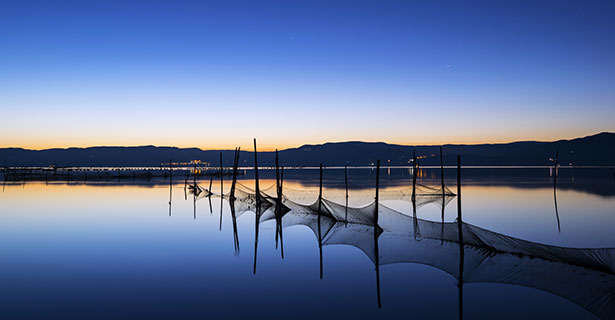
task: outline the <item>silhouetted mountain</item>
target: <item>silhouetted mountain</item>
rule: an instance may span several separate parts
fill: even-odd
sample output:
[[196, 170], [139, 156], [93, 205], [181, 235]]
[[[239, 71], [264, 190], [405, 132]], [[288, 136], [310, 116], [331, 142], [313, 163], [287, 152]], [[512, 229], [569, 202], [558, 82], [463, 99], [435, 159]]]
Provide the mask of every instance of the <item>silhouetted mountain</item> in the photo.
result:
[[[615, 133], [601, 133], [595, 135], [576, 139], [547, 142], [526, 141], [502, 144], [460, 145], [444, 145], [444, 162], [448, 165], [456, 164], [456, 155], [462, 155], [463, 165], [552, 165], [550, 158], [554, 158], [558, 149], [561, 165], [615, 165]], [[200, 160], [215, 166], [219, 166], [219, 153], [223, 152], [224, 166], [232, 165], [233, 150], [203, 150], [196, 148], [186, 148], [144, 146], [140, 147], [98, 147], [37, 150], [28, 150], [20, 148], [0, 148], [0, 166], [157, 166], [168, 163], [170, 158], [175, 162], [188, 162], [192, 160]], [[324, 166], [341, 165], [370, 165], [380, 158], [382, 165], [408, 165], [415, 149], [422, 165], [439, 165], [439, 146], [407, 146], [382, 143], [360, 142], [341, 142], [318, 145], [306, 145], [280, 151], [280, 163], [285, 166], [315, 166], [322, 162]], [[259, 152], [259, 166], [273, 166], [275, 152]], [[241, 151], [240, 166], [252, 166], [254, 159], [253, 152]]]

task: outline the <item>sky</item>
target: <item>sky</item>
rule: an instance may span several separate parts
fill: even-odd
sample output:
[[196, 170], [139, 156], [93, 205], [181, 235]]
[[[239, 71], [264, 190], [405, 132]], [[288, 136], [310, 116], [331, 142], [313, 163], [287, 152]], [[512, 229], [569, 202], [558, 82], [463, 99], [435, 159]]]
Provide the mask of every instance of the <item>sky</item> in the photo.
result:
[[241, 147], [248, 150], [254, 137], [264, 151], [332, 141], [381, 141], [400, 144], [474, 143], [564, 139], [615, 130], [615, 12], [615, 1], [270, 1], [59, 1], [0, 0], [0, 147], [44, 148], [113, 145], [157, 145], [212, 149]]

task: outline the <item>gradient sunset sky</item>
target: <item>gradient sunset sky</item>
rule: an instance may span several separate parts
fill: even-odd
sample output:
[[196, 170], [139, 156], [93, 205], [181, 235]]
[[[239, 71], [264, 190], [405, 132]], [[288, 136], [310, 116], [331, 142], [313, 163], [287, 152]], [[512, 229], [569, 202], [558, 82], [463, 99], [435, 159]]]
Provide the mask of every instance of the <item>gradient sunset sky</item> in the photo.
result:
[[357, 1], [34, 1], [0, 1], [0, 147], [40, 148], [105, 145], [167, 145], [208, 149], [248, 147], [255, 136], [264, 149], [293, 147], [308, 143], [357, 140], [410, 144], [471, 143], [562, 139], [615, 130], [615, 1]]

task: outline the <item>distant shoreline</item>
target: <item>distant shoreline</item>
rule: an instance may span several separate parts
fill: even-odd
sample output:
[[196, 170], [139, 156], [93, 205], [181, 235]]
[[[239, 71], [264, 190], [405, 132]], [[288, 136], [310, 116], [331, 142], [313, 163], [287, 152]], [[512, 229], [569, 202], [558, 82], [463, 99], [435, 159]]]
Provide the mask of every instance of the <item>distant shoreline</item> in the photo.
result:
[[[548, 167], [557, 164], [575, 167], [615, 167], [615, 133], [605, 133], [569, 140], [561, 140], [550, 142], [540, 142], [526, 141], [503, 144], [425, 146], [406, 146], [384, 143], [352, 142], [327, 143], [319, 145], [305, 145], [298, 148], [285, 149], [278, 152], [245, 150], [239, 152], [239, 167], [253, 167], [257, 156], [260, 167], [274, 167], [276, 154], [279, 158], [279, 164], [288, 168], [312, 168], [321, 165], [328, 167], [371, 167], [380, 159], [382, 167], [411, 167], [415, 160], [421, 167], [438, 166], [442, 163], [446, 166], [457, 165], [457, 156], [461, 156], [461, 163], [465, 168], [478, 167]], [[53, 149], [37, 151], [14, 148], [0, 148], [0, 167], [45, 167], [49, 166], [62, 167], [166, 167], [173, 166], [228, 167], [233, 166], [235, 150], [203, 150], [196, 148], [184, 148], [144, 146], [142, 147], [104, 147]]]

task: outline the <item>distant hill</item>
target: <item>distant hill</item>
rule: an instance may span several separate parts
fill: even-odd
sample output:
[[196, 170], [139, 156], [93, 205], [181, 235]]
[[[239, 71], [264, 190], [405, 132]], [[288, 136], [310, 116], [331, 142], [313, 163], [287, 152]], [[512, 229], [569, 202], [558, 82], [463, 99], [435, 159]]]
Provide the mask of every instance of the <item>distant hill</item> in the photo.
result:
[[[549, 142], [526, 141], [501, 144], [459, 145], [444, 145], [444, 159], [445, 165], [455, 164], [456, 155], [462, 155], [463, 165], [549, 165], [553, 163], [549, 161], [559, 149], [560, 161], [562, 165], [578, 165], [615, 166], [615, 134], [606, 132], [587, 137]], [[0, 148], [0, 166], [159, 166], [173, 158], [173, 162], [188, 162], [192, 160], [199, 160], [210, 163], [214, 166], [219, 166], [219, 153], [223, 152], [224, 166], [232, 165], [233, 150], [203, 150], [196, 148], [187, 148], [142, 146], [140, 147], [100, 147], [34, 150], [18, 148]], [[389, 144], [380, 142], [340, 142], [317, 145], [308, 145], [279, 151], [281, 164], [285, 166], [315, 166], [322, 162], [324, 166], [341, 165], [369, 165], [379, 159], [383, 165], [408, 165], [414, 150], [421, 159], [421, 165], [439, 165], [439, 146], [409, 146]], [[274, 162], [274, 152], [259, 152], [259, 166], [272, 166]], [[253, 166], [254, 156], [252, 152], [241, 151], [240, 164], [244, 166]]]

